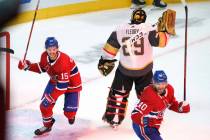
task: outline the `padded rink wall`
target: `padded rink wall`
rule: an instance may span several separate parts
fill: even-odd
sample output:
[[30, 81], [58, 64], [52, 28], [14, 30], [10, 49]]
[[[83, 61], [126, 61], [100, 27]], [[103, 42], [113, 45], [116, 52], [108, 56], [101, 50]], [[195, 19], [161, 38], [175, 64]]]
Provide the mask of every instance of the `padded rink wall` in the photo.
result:
[[[50, 18], [62, 16], [77, 14], [90, 12], [97, 11], [112, 9], [123, 8], [130, 7], [131, 5], [131, 0], [51, 0], [51, 2], [48, 1], [48, 2], [40, 0], [40, 7], [37, 13], [37, 20]], [[17, 17], [12, 21], [7, 25], [13, 25], [31, 21], [33, 18], [34, 14], [34, 10], [36, 6], [37, 0], [32, 0], [25, 3], [21, 4], [21, 9], [22, 9]], [[179, 3], [182, 1], [180, 0], [163, 0], [169, 4], [172, 3]], [[207, 0], [185, 0], [188, 2], [209, 1]], [[146, 0], [146, 4], [151, 5], [153, 1], [153, 0]]]

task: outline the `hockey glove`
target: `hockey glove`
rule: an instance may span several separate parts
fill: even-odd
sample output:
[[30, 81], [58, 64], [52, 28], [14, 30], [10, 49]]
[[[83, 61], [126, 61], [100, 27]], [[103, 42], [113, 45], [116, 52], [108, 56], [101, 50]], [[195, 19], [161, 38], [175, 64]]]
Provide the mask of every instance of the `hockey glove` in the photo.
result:
[[159, 18], [158, 23], [158, 31], [161, 32], [167, 32], [169, 34], [173, 35], [177, 34], [175, 32], [175, 25], [176, 15], [176, 11], [169, 9], [167, 11], [163, 12], [162, 17]]
[[31, 63], [29, 60], [25, 60], [25, 61], [20, 60], [18, 66], [19, 69], [22, 70], [24, 69], [25, 71], [28, 70]]
[[103, 59], [102, 55], [101, 57], [98, 64], [98, 69], [102, 75], [107, 76], [113, 69], [115, 65], [114, 61], [115, 62], [118, 60], [115, 59], [111, 60]]
[[186, 113], [190, 112], [190, 106], [188, 102], [184, 101], [183, 101], [179, 103], [179, 112], [182, 113]]

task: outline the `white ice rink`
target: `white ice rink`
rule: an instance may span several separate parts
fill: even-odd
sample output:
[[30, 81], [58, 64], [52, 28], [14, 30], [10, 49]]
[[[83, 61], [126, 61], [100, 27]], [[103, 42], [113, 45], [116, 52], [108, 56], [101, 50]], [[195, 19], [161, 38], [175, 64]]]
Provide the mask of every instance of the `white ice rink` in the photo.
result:
[[[11, 47], [15, 52], [11, 59], [12, 94], [12, 110], [7, 112], [7, 130], [8, 140], [99, 140], [137, 140], [138, 138], [134, 133], [131, 127], [131, 123], [130, 114], [136, 101], [135, 93], [133, 89], [129, 98], [128, 112], [125, 119], [119, 129], [115, 131], [106, 124], [101, 119], [105, 109], [108, 92], [108, 88], [111, 84], [114, 76], [114, 70], [108, 77], [102, 77], [97, 69], [97, 64], [101, 54], [101, 49], [109, 36], [116, 26], [129, 21], [131, 11], [129, 8], [110, 10], [90, 13], [49, 19], [47, 20], [36, 21], [28, 53], [26, 58], [33, 62], [37, 62], [44, 48], [45, 37], [54, 36], [58, 39], [60, 46], [60, 50], [65, 52], [74, 58], [82, 75], [83, 85], [83, 89], [81, 93], [80, 107], [77, 116], [75, 124], [70, 126], [63, 114], [63, 97], [59, 98], [54, 109], [54, 116], [56, 122], [52, 130], [49, 134], [38, 137], [34, 137], [34, 130], [42, 126], [42, 120], [39, 107], [41, 97], [48, 80], [47, 74], [40, 75], [29, 72], [21, 71], [17, 69], [18, 59], [24, 58], [23, 57], [31, 23], [22, 24], [4, 29], [10, 32], [11, 36]], [[160, 130], [162, 136], [164, 140], [209, 140], [210, 128], [210, 95], [209, 91], [210, 75], [210, 16], [210, 2], [192, 3], [188, 5], [189, 11], [188, 46], [187, 77], [187, 101], [189, 101], [191, 106], [191, 112], [188, 114], [180, 114], [170, 111], [166, 111], [163, 123]], [[178, 100], [183, 100], [183, 82], [184, 52], [184, 44], [185, 16], [184, 7], [180, 4], [169, 4], [168, 8], [173, 9], [177, 11], [176, 31], [177, 35], [171, 39], [167, 47], [162, 49], [158, 48], [154, 48], [154, 70], [159, 69], [163, 69], [167, 73], [170, 83], [175, 87], [175, 95]], [[164, 10], [154, 10], [148, 11], [149, 7], [144, 8], [148, 13], [147, 22], [155, 23]], [[16, 92], [21, 93], [17, 97]], [[14, 105], [18, 102], [18, 106]]]

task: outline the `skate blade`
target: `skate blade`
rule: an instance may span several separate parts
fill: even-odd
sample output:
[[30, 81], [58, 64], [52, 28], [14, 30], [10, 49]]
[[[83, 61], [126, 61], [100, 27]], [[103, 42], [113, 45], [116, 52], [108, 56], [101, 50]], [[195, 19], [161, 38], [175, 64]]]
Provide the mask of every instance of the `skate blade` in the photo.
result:
[[116, 131], [118, 130], [118, 125], [110, 125], [111, 128]]
[[143, 8], [147, 6], [145, 5], [140, 5], [132, 4], [130, 8], [131, 9], [133, 10], [139, 8]]
[[157, 7], [159, 6], [152, 5], [151, 11], [152, 10], [157, 11], [164, 10], [168, 7]]
[[47, 133], [43, 133], [42, 135], [34, 135], [33, 137], [35, 138], [46, 137], [50, 135], [50, 132], [45, 132]]

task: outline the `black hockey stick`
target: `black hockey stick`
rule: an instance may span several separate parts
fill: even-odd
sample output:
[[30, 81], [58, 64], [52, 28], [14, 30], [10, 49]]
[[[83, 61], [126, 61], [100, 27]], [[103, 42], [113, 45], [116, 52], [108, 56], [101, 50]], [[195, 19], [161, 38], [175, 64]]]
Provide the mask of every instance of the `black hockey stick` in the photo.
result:
[[9, 53], [14, 54], [14, 50], [7, 48], [1, 48], [0, 46], [0, 52], [5, 52]]
[[27, 58], [26, 57], [28, 50], [29, 45], [32, 33], [35, 21], [38, 9], [40, 1], [41, 0], [38, 0], [35, 11], [33, 19], [32, 24], [30, 31], [30, 32], [27, 44], [26, 49], [24, 56], [23, 61]]
[[187, 36], [188, 30], [187, 32], [188, 26], [188, 8], [186, 3], [185, 0], [181, 0], [183, 5], [184, 5], [185, 9], [186, 18], [185, 21], [185, 43], [184, 58], [184, 102], [186, 99], [186, 82], [187, 68]]

